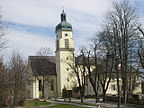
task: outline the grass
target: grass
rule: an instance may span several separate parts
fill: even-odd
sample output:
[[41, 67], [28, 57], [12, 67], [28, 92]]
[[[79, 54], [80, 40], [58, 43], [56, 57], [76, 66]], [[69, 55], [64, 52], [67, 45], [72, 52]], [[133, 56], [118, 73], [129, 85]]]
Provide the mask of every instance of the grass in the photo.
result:
[[72, 102], [66, 101], [62, 101], [56, 100], [59, 102], [71, 103], [83, 105], [87, 105], [96, 106], [94, 104], [84, 103], [79, 102], [75, 102], [71, 101]]
[[[45, 108], [47, 107], [48, 108], [86, 108], [88, 107], [74, 105], [66, 104], [58, 104], [51, 106], [47, 106], [51, 104], [52, 103], [44, 101], [34, 100], [27, 100], [25, 106], [25, 108], [29, 108], [33, 107], [31, 108], [38, 107], [45, 106]], [[89, 105], [84, 103], [83, 104], [81, 103], [82, 104], [78, 103], [76, 104], [83, 105]], [[104, 108], [111, 108], [109, 107], [101, 107]], [[6, 108], [5, 106], [4, 108]], [[0, 108], [1, 108], [1, 107], [0, 106]]]
[[50, 108], [85, 108], [87, 107], [78, 106], [66, 104], [58, 104], [56, 105], [47, 107]]
[[[58, 101], [58, 102], [65, 102], [65, 103], [74, 103], [74, 104], [79, 104], [79, 105], [90, 105], [90, 106], [95, 106], [95, 104], [89, 104], [89, 103], [81, 103], [81, 102]], [[111, 108], [111, 107], [102, 106], [102, 108]], [[48, 108], [55, 108], [55, 107], [48, 107]], [[85, 108], [85, 107], [78, 107], [78, 108]], [[77, 107], [74, 107], [74, 108], [77, 108]], [[56, 108], [57, 108], [57, 107]], [[73, 107], [72, 108], [73, 108]]]
[[37, 100], [30, 100], [26, 101], [26, 106], [30, 107], [33, 106], [45, 106], [51, 104], [50, 102], [41, 101]]
[[104, 106], [101, 108], [113, 108], [111, 107], [104, 107]]

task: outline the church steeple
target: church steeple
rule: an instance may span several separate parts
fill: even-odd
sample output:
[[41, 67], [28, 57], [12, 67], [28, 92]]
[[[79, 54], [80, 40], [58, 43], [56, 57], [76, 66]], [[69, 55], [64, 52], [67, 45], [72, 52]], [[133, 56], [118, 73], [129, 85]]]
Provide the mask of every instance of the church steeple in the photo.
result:
[[[57, 78], [57, 82], [58, 88], [57, 86], [58, 91], [57, 89], [58, 96], [60, 96], [61, 98], [62, 90], [65, 86], [67, 90], [71, 90], [72, 84], [73, 84], [71, 79], [69, 82], [69, 76], [70, 70], [72, 70], [71, 68], [67, 63], [68, 60], [73, 60], [74, 47], [74, 43], [72, 37], [72, 26], [71, 24], [67, 22], [66, 17], [66, 13], [65, 15], [64, 9], [60, 15], [60, 22], [56, 27], [56, 66]], [[74, 61], [69, 62], [71, 63]]]
[[66, 15], [64, 11], [65, 10], [63, 10], [60, 16], [61, 16], [61, 21], [56, 27], [56, 32], [60, 30], [72, 31], [72, 25], [66, 21]]
[[64, 11], [64, 9], [61, 14], [61, 22], [66, 21], [66, 15]]

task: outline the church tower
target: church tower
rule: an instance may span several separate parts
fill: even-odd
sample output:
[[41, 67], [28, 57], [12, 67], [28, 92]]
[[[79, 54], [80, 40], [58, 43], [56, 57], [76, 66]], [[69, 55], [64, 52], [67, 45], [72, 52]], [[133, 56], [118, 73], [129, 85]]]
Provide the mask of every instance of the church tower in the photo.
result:
[[56, 32], [55, 30], [56, 34], [56, 62], [57, 78], [57, 88], [58, 96], [61, 96], [62, 90], [65, 86], [67, 90], [70, 90], [71, 89], [71, 85], [72, 83], [69, 76], [71, 71], [71, 69], [68, 63], [67, 62], [68, 60], [73, 58], [74, 47], [74, 43], [72, 37], [72, 26], [71, 24], [67, 22], [66, 17], [66, 13], [65, 15], [64, 9], [61, 14], [61, 21], [56, 27]]

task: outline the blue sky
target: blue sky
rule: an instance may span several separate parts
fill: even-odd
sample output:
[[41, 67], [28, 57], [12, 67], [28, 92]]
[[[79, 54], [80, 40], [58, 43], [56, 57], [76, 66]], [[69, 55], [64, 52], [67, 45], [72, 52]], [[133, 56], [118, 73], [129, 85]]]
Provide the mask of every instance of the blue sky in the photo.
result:
[[[87, 45], [87, 39], [92, 36], [96, 33], [96, 31], [100, 29], [100, 25], [102, 22], [104, 13], [110, 8], [112, 0], [0, 0], [0, 3], [3, 19], [8, 25], [7, 34], [8, 41], [7, 46], [8, 46], [7, 50], [5, 50], [2, 54], [10, 56], [12, 50], [16, 49], [20, 51], [26, 59], [29, 55], [35, 55], [35, 54], [40, 47], [45, 47], [45, 46], [49, 47], [53, 50], [53, 54], [54, 56], [55, 46], [55, 27], [60, 21], [60, 16], [62, 9], [63, 5], [64, 6], [66, 14], [67, 14], [67, 21], [72, 24], [73, 28], [73, 37], [75, 42], [75, 46], [76, 50], [78, 50], [80, 46]], [[143, 24], [144, 18], [144, 0], [129, 0], [132, 5], [137, 8], [140, 19]], [[118, 0], [116, 1], [120, 1], [122, 0]]]

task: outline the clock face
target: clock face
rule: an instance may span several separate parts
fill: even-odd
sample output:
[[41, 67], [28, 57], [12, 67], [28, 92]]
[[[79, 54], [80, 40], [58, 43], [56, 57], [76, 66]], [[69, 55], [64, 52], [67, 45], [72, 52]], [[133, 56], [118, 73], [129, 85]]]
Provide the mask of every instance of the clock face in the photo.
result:
[[66, 34], [65, 32], [65, 36], [68, 36], [67, 32]]

